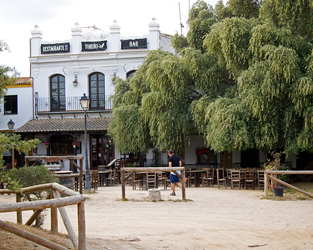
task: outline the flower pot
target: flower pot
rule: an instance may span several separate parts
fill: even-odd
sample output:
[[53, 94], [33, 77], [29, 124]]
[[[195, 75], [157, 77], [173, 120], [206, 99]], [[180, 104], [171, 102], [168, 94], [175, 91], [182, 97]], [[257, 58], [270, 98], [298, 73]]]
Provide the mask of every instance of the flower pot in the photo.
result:
[[273, 187], [273, 192], [275, 197], [283, 197], [283, 193], [284, 189], [283, 187]]

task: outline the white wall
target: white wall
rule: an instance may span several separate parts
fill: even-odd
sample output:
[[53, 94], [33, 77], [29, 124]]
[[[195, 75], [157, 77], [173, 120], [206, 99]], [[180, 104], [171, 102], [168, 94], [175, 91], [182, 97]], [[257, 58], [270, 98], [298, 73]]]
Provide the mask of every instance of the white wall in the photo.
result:
[[[167, 35], [160, 36], [159, 25], [155, 19], [149, 25], [150, 29], [150, 33], [144, 36], [128, 37], [124, 37], [120, 36], [120, 28], [116, 21], [110, 26], [110, 31], [103, 34], [103, 37], [89, 38], [85, 35], [83, 29], [76, 23], [72, 29], [72, 37], [70, 40], [58, 41], [42, 41], [42, 33], [37, 25], [32, 31], [31, 46], [31, 55], [30, 59], [31, 65], [31, 76], [34, 77], [34, 91], [39, 93], [39, 98], [50, 98], [49, 77], [55, 74], [60, 74], [65, 77], [66, 85], [66, 97], [77, 96], [82, 96], [85, 92], [89, 97], [88, 88], [88, 75], [95, 72], [99, 72], [105, 75], [105, 95], [110, 95], [114, 94], [114, 87], [112, 84], [112, 78], [114, 74], [122, 79], [126, 79], [127, 72], [138, 69], [145, 59], [150, 50], [154, 50], [160, 48], [160, 39], [162, 42], [163, 50], [167, 50], [174, 51], [170, 44], [171, 36]], [[65, 43], [70, 42], [70, 52], [66, 53], [40, 54], [40, 48], [41, 44], [46, 44]], [[121, 49], [121, 39], [134, 39], [147, 38], [147, 49]], [[85, 52], [81, 51], [81, 42], [99, 41], [100, 40], [107, 40], [107, 49], [104, 51], [93, 51]], [[77, 87], [73, 87], [73, 81], [76, 73], [78, 83]]]
[[7, 124], [10, 120], [11, 118], [15, 123], [14, 130], [18, 129], [20, 127], [26, 123], [26, 122], [32, 118], [32, 88], [30, 87], [16, 87], [12, 88], [8, 88], [7, 91], [7, 95], [17, 95], [18, 108], [17, 113], [19, 114], [4, 114], [4, 104], [3, 99], [1, 99], [0, 108], [0, 130], [8, 130], [8, 128]]
[[185, 146], [185, 164], [196, 164], [197, 162], [196, 148], [199, 147], [204, 147], [204, 140], [202, 136], [193, 136], [190, 138], [190, 142]]

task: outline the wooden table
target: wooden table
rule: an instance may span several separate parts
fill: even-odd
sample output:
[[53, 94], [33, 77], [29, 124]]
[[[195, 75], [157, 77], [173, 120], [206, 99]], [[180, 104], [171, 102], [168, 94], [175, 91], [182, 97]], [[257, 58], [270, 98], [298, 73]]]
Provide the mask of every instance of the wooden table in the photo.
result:
[[186, 175], [192, 176], [193, 174], [195, 178], [195, 187], [200, 187], [200, 184], [201, 174], [206, 173], [206, 171], [201, 169], [197, 170], [186, 170]]
[[106, 178], [107, 178], [109, 174], [113, 172], [113, 170], [106, 170], [102, 171], [98, 171], [100, 182], [100, 186], [104, 186], [105, 182], [106, 182]]

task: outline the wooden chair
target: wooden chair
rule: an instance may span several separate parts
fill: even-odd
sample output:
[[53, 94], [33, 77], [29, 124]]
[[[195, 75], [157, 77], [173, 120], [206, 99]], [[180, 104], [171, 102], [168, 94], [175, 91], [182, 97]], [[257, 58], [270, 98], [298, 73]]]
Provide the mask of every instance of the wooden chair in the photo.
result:
[[167, 173], [165, 173], [161, 172], [163, 173], [158, 173], [158, 184], [159, 188], [161, 184], [162, 185], [164, 190], [167, 190], [167, 188], [169, 185], [170, 181], [168, 175], [167, 177]]
[[115, 169], [111, 170], [111, 171], [106, 179], [106, 186], [113, 186], [118, 184], [119, 180], [118, 171]]
[[217, 168], [216, 170], [216, 174], [218, 189], [220, 189], [220, 185], [222, 185], [222, 183], [225, 187], [226, 190], [227, 188], [227, 177], [225, 173], [225, 170], [222, 168]]
[[186, 186], [191, 187], [193, 185], [195, 185], [195, 177], [194, 173], [190, 172], [188, 173], [187, 171], [187, 181]]
[[255, 189], [255, 173], [254, 169], [245, 169], [244, 172], [244, 183], [245, 189], [248, 189], [248, 187], [252, 187], [250, 188]]
[[239, 189], [241, 189], [242, 181], [242, 174], [241, 170], [233, 170], [235, 169], [231, 170], [230, 175], [231, 173], [231, 189], [234, 189], [235, 186], [238, 186]]
[[157, 177], [156, 175], [158, 174], [154, 173], [147, 173], [146, 176], [146, 185], [147, 189], [156, 188], [156, 181]]
[[90, 170], [90, 178], [91, 186], [95, 191], [98, 187], [100, 182], [99, 177], [98, 170]]
[[141, 189], [143, 188], [142, 181], [142, 176], [143, 175], [139, 174], [134, 173], [132, 178], [131, 180], [131, 184], [133, 188], [133, 190], [136, 190], [137, 186], [140, 190]]
[[257, 170], [257, 177], [258, 189], [264, 189], [264, 170]]
[[212, 168], [208, 168], [204, 170], [206, 170], [206, 171], [205, 175], [202, 178], [202, 185], [207, 187], [212, 186], [213, 188], [214, 182], [214, 174], [215, 170]]

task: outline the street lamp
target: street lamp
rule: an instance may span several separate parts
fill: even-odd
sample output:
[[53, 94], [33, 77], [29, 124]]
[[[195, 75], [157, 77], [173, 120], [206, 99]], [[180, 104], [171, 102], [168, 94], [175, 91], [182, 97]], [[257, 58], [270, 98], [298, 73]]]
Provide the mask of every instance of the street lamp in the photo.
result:
[[[12, 136], [12, 131], [14, 128], [15, 123], [14, 122], [11, 118], [10, 120], [7, 124], [10, 131], [10, 135]], [[12, 159], [11, 163], [11, 167], [13, 168], [15, 167], [14, 164], [14, 146], [12, 146], [11, 153]]]
[[14, 122], [11, 118], [10, 120], [7, 124], [9, 129], [11, 133], [12, 136], [12, 131], [14, 128], [15, 123]]
[[[87, 116], [86, 112], [89, 108], [90, 99], [87, 97], [85, 93], [84, 94], [80, 100], [81, 107], [82, 107], [84, 111], [85, 127], [84, 134], [85, 132], [85, 159], [86, 171], [85, 180], [86, 182], [85, 189], [91, 189], [90, 180], [89, 170], [88, 157], [87, 140]], [[82, 172], [82, 169], [81, 170]]]

